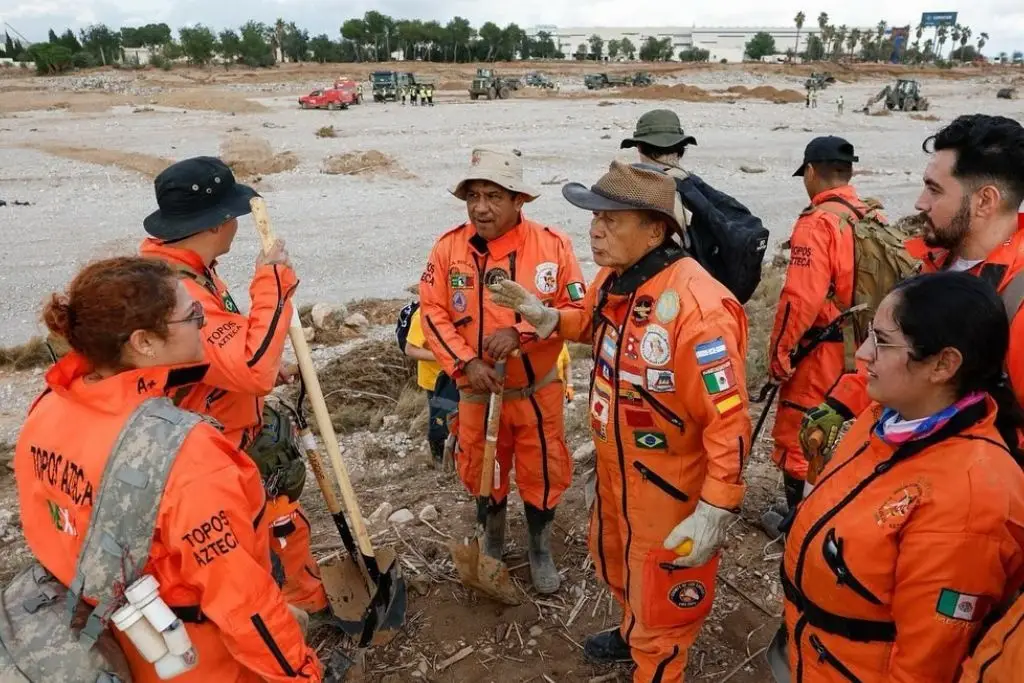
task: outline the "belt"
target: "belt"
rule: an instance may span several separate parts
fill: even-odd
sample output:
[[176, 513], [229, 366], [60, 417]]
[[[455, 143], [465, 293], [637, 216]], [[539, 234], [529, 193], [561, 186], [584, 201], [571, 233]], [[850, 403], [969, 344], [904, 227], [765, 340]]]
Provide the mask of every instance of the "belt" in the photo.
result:
[[780, 573], [784, 595], [811, 625], [827, 633], [860, 643], [881, 642], [895, 642], [896, 626], [893, 621], [879, 621], [846, 617], [826, 611], [811, 601], [793, 584], [784, 570]]
[[[550, 384], [557, 379], [558, 368], [557, 364], [552, 366], [546, 375], [538, 382], [523, 388], [505, 390], [503, 393], [503, 400], [520, 400], [529, 398], [535, 394], [536, 392]], [[460, 396], [461, 400], [470, 403], [484, 404], [489, 402], [490, 398], [490, 394], [481, 394], [471, 393], [463, 391]]]

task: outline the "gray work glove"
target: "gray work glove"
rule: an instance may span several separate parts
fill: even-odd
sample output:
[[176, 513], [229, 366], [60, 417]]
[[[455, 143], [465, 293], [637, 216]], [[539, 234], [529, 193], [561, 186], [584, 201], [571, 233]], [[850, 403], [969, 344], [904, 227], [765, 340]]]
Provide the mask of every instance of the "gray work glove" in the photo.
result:
[[505, 279], [488, 286], [492, 295], [492, 299], [498, 306], [511, 309], [521, 314], [524, 319], [535, 327], [538, 337], [547, 338], [557, 329], [559, 322], [559, 314], [557, 310], [543, 305], [539, 298], [517, 283], [509, 279]]

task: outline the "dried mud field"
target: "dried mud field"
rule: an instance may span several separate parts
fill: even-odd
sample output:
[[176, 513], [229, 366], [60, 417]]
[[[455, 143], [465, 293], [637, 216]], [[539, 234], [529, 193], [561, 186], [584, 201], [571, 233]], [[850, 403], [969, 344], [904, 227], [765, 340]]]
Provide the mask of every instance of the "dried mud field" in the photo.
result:
[[[363, 314], [362, 323], [316, 334], [315, 355], [361, 503], [376, 543], [396, 548], [411, 590], [406, 628], [389, 644], [367, 652], [360, 679], [374, 683], [493, 681], [576, 682], [630, 680], [628, 667], [602, 668], [585, 663], [580, 648], [585, 635], [617, 623], [617, 609], [595, 577], [586, 549], [587, 514], [582, 483], [593, 462], [581, 457], [558, 517], [554, 544], [564, 584], [555, 596], [538, 597], [530, 586], [522, 503], [513, 491], [506, 558], [524, 602], [505, 608], [472, 593], [459, 584], [444, 544], [470, 534], [475, 506], [455, 477], [426, 465], [424, 397], [411, 388], [409, 371], [379, 344], [393, 346], [390, 317], [408, 296], [436, 236], [464, 218], [464, 208], [448, 192], [477, 144], [521, 149], [529, 179], [543, 194], [526, 209], [530, 218], [560, 227], [571, 236], [586, 276], [597, 272], [588, 250], [589, 215], [566, 204], [559, 191], [564, 181], [594, 182], [613, 158], [631, 158], [619, 145], [644, 110], [672, 107], [699, 144], [687, 151], [686, 166], [752, 208], [780, 243], [807, 200], [800, 180], [792, 177], [807, 142], [816, 135], [839, 134], [854, 142], [860, 157], [855, 183], [862, 194], [880, 198], [893, 218], [912, 212], [926, 158], [920, 147], [924, 138], [960, 113], [986, 112], [1022, 117], [1020, 100], [996, 100], [997, 89], [1023, 80], [1019, 70], [915, 73], [932, 105], [925, 115], [868, 116], [856, 110], [901, 72], [891, 68], [844, 69], [812, 110], [800, 100], [809, 68], [656, 67], [653, 88], [587, 92], [582, 85], [583, 65], [537, 65], [560, 82], [558, 92], [521, 90], [505, 101], [470, 102], [465, 89], [473, 67], [428, 67], [443, 86], [432, 108], [368, 102], [345, 111], [300, 111], [296, 98], [341, 74], [328, 66], [259, 70], [98, 72], [46, 79], [0, 71], [0, 222], [7, 257], [0, 278], [0, 347], [18, 344], [41, 332], [37, 317], [42, 299], [89, 259], [133, 251], [143, 236], [142, 219], [155, 208], [152, 179], [168, 163], [192, 155], [221, 155], [266, 197], [276, 229], [285, 240], [302, 281], [295, 299], [301, 304], [329, 303]], [[747, 469], [748, 494], [741, 519], [731, 528], [714, 610], [690, 655], [687, 680], [744, 683], [770, 680], [761, 652], [777, 628], [782, 596], [777, 578], [780, 547], [755, 525], [766, 505], [781, 494], [780, 477], [769, 461], [768, 423]], [[0, 356], [0, 458], [7, 458], [29, 401], [40, 390], [43, 366], [15, 369]], [[763, 356], [782, 271], [767, 267], [761, 289], [747, 306], [752, 334], [747, 374], [753, 394], [763, 381]], [[0, 465], [0, 578], [6, 579], [29, 558], [21, 538], [13, 473]], [[569, 448], [578, 452], [588, 442], [586, 415], [590, 361], [576, 348], [573, 374], [577, 396], [566, 408]], [[220, 268], [241, 303], [259, 243], [245, 219], [235, 249]], [[365, 415], [344, 406], [357, 367], [378, 362], [388, 385], [379, 402], [365, 402]], [[314, 551], [322, 560], [339, 551], [337, 537], [311, 476], [303, 500], [314, 524]], [[397, 527], [371, 514], [383, 505], [411, 511], [418, 519]], [[310, 640], [322, 650], [336, 645], [329, 633], [314, 632]], [[360, 79], [369, 69], [344, 64]], [[845, 114], [835, 110], [838, 95], [845, 99]], [[504, 72], [523, 73], [522, 65], [507, 65]]]

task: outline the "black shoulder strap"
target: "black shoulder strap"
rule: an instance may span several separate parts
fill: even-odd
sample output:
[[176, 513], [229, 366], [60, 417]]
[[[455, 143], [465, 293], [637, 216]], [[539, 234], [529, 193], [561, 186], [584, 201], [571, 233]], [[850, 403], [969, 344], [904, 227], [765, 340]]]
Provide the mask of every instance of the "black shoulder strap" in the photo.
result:
[[171, 267], [178, 273], [179, 277], [186, 277], [198, 283], [217, 298], [221, 296], [211, 278], [197, 272], [187, 266], [180, 264], [175, 264]]

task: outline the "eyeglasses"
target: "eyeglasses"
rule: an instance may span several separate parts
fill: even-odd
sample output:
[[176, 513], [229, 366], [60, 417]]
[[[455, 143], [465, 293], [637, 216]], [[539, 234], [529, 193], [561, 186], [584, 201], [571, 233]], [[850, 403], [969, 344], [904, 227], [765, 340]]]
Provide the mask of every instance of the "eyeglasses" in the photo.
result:
[[189, 315], [184, 318], [176, 320], [169, 320], [167, 324], [184, 323], [194, 322], [198, 328], [202, 328], [205, 323], [205, 313], [202, 304], [198, 301], [193, 301]]
[[903, 344], [896, 344], [879, 342], [877, 335], [872, 323], [869, 322], [868, 327], [868, 338], [872, 345], [872, 360], [878, 360], [878, 348], [910, 348], [909, 345]]

